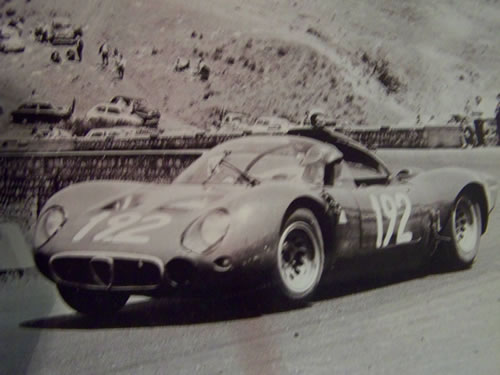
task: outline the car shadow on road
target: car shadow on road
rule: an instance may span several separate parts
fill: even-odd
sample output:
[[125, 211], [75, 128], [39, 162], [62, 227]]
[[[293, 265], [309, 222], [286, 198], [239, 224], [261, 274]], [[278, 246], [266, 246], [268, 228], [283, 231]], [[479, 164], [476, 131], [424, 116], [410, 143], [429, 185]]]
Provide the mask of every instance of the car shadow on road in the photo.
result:
[[355, 280], [330, 283], [329, 285], [320, 289], [315, 295], [313, 302], [317, 302], [346, 296], [402, 283], [435, 275], [440, 275], [451, 274], [464, 271], [465, 269], [455, 268], [446, 263], [446, 259], [437, 258], [432, 260], [423, 266], [410, 270], [403, 270], [385, 273], [381, 273], [363, 278], [356, 278]]
[[[22, 322], [20, 326], [26, 328], [51, 329], [91, 329], [132, 328], [162, 326], [172, 326], [201, 324], [248, 319], [271, 314], [282, 313], [311, 307], [311, 303], [287, 303], [281, 299], [275, 299], [269, 289], [247, 293], [236, 297], [211, 299], [176, 299], [164, 298], [143, 300], [129, 303], [118, 313], [110, 317], [90, 317], [76, 313], [77, 312]], [[319, 289], [312, 303], [342, 297], [437, 274], [453, 273], [457, 271], [448, 268], [439, 263], [433, 262], [423, 268], [409, 272], [395, 273], [374, 278], [358, 279], [354, 281], [330, 284]]]
[[26, 328], [51, 329], [95, 329], [147, 327], [160, 326], [170, 326], [202, 324], [253, 318], [264, 315], [306, 308], [311, 305], [305, 303], [296, 304], [278, 303], [273, 303], [268, 296], [262, 298], [257, 294], [252, 293], [243, 296], [217, 299], [171, 299], [167, 298], [151, 299], [129, 303], [119, 312], [111, 317], [89, 317], [76, 313], [72, 313], [22, 322], [20, 326]]

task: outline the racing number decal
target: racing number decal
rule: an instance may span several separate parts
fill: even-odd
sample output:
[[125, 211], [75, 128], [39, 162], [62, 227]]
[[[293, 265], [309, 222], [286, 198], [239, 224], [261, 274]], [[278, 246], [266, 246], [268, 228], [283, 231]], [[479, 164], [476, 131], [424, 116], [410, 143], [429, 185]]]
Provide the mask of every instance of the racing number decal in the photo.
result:
[[77, 242], [79, 241], [91, 231], [93, 227], [95, 227], [97, 224], [111, 215], [111, 212], [104, 212], [100, 214], [92, 217], [89, 222], [85, 226], [81, 228], [79, 232], [73, 237], [72, 242]]
[[128, 230], [124, 230], [118, 233], [116, 233], [112, 239], [112, 242], [143, 244], [149, 242], [149, 236], [143, 235], [138, 234], [156, 229], [157, 229], [170, 223], [171, 219], [170, 215], [162, 214], [157, 214], [144, 217], [140, 220], [140, 225], [134, 228], [129, 228]]
[[[398, 213], [398, 209], [403, 206], [404, 210], [397, 230], [396, 239], [396, 244], [406, 243], [411, 241], [413, 236], [411, 232], [405, 230], [411, 211], [411, 202], [406, 194], [399, 192], [393, 197], [387, 194], [381, 194], [378, 198], [374, 195], [370, 195], [370, 199], [372, 207], [375, 212], [377, 229], [376, 248], [386, 247], [393, 236], [396, 225]], [[384, 215], [389, 221], [387, 231], [384, 237], [383, 219]]]
[[[166, 214], [156, 214], [143, 216], [139, 213], [130, 212], [114, 216], [108, 220], [106, 229], [96, 234], [92, 239], [93, 241], [100, 242], [125, 243], [136, 244], [145, 244], [149, 241], [150, 237], [142, 233], [153, 230], [169, 224], [171, 220], [171, 216]], [[72, 242], [78, 242], [84, 237], [98, 224], [109, 217], [112, 214], [109, 212], [105, 212], [91, 218], [89, 222], [73, 237]]]

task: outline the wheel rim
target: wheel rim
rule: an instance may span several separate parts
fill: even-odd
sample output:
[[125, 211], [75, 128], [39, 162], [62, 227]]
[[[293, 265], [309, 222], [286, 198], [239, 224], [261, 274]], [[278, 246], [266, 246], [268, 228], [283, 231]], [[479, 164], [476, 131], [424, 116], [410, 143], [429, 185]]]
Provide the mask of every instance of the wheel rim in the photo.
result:
[[295, 294], [304, 294], [311, 290], [316, 284], [320, 275], [321, 265], [321, 251], [319, 243], [309, 225], [302, 222], [295, 222], [286, 228], [280, 239], [278, 250], [278, 266], [281, 278], [286, 288], [291, 292]]
[[453, 215], [454, 225], [454, 234], [456, 243], [463, 253], [469, 254], [475, 251], [479, 234], [477, 215], [476, 209], [470, 200], [463, 198], [458, 201]]

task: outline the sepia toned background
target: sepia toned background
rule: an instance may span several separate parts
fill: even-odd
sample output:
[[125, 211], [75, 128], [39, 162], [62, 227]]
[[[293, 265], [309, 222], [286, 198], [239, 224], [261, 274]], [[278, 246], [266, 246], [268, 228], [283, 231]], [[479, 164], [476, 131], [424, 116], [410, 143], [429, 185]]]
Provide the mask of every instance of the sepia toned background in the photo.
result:
[[[251, 123], [261, 116], [281, 116], [292, 124], [302, 124], [311, 110], [321, 111], [323, 120], [372, 148], [395, 169], [410, 165], [425, 169], [457, 165], [487, 172], [499, 179], [495, 110], [500, 89], [500, 39], [498, 31], [500, 4], [497, 0], [377, 1], [207, 0], [93, 0], [83, 1], [0, 0], [2, 42], [14, 28], [23, 51], [0, 53], [0, 242], [2, 254], [0, 268], [0, 373], [61, 374], [65, 373], [272, 374], [390, 373], [497, 374], [500, 370], [500, 282], [498, 244], [499, 213], [494, 212], [473, 269], [455, 273], [428, 272], [406, 275], [395, 280], [369, 280], [325, 289], [312, 304], [300, 308], [263, 306], [255, 296], [219, 301], [151, 301], [137, 297], [113, 320], [94, 322], [72, 312], [58, 297], [54, 287], [33, 269], [30, 245], [32, 227], [38, 211], [50, 195], [71, 183], [96, 179], [130, 179], [167, 184], [204, 150], [241, 133], [221, 131], [227, 113], [243, 112]], [[86, 139], [87, 113], [97, 104], [108, 102], [115, 94], [143, 98], [162, 115], [152, 136]], [[68, 108], [74, 98], [76, 102], [70, 118], [56, 124], [12, 122], [11, 112], [23, 103], [37, 100]], [[62, 17], [69, 21], [71, 30], [81, 29], [83, 44], [82, 61], [67, 59], [67, 51], [77, 47], [41, 42], [36, 33]], [[465, 139], [477, 119], [484, 120], [484, 148]], [[122, 80], [111, 55], [115, 49], [126, 61]], [[110, 63], [103, 67], [99, 48], [105, 41], [110, 47]], [[55, 50], [62, 58], [57, 63], [50, 59]], [[208, 68], [206, 75], [200, 74], [200, 65]]]

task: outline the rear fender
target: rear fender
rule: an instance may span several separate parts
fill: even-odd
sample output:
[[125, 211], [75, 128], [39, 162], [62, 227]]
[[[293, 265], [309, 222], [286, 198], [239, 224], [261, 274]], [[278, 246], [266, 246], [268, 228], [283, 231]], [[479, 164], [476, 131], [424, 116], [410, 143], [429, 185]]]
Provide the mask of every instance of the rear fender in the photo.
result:
[[[440, 214], [441, 227], [446, 226], [455, 201], [462, 193], [466, 193], [473, 199], [477, 201], [481, 209], [482, 227], [482, 233], [486, 231], [489, 213], [492, 209], [495, 203], [494, 197], [490, 197], [486, 190], [487, 182], [485, 176], [470, 170], [459, 168], [441, 168], [421, 173], [412, 179], [412, 183], [422, 186], [430, 192], [427, 204], [439, 208]], [[441, 181], [441, 183], [435, 183]]]
[[[487, 197], [484, 187], [478, 183], [470, 183], [463, 188], [456, 196], [454, 204], [459, 195], [465, 194], [479, 204], [481, 215], [482, 233], [485, 234], [488, 224], [489, 214], [489, 210], [488, 206]], [[444, 224], [446, 225], [451, 215], [450, 215], [453, 204], [449, 208]]]

